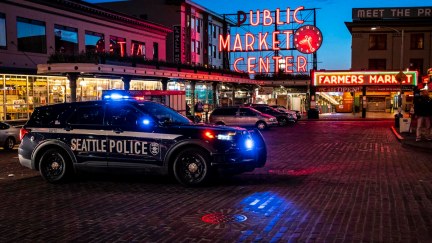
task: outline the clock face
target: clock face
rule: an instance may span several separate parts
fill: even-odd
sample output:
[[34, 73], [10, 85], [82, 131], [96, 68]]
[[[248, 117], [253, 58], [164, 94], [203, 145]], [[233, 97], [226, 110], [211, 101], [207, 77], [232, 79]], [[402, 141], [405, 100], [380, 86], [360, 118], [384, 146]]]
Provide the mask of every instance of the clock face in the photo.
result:
[[297, 50], [302, 53], [309, 54], [316, 52], [320, 47], [322, 43], [322, 39], [323, 40], [321, 31], [316, 27], [311, 25], [305, 25], [300, 28], [295, 32], [294, 39], [294, 44]]

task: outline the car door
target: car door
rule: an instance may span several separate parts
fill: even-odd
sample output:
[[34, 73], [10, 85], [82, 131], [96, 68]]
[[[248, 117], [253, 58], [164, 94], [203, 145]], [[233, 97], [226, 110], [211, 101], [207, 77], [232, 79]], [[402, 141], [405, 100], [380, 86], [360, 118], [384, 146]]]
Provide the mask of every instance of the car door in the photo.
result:
[[106, 150], [107, 146], [106, 141], [106, 127], [104, 123], [104, 104], [100, 102], [98, 103], [92, 103], [76, 107], [74, 111], [68, 119], [62, 131], [57, 131], [62, 134], [62, 140], [68, 143], [77, 160], [77, 167], [97, 167], [106, 168]]
[[162, 165], [160, 149], [160, 139], [154, 131], [157, 126], [150, 116], [137, 109], [132, 104], [126, 103], [113, 103], [107, 106], [107, 121], [109, 125], [109, 130], [107, 133], [107, 160], [109, 169], [121, 168], [125, 169], [132, 168], [142, 168]]
[[242, 120], [242, 125], [240, 126], [254, 126], [256, 123], [258, 119], [257, 118], [257, 113], [248, 108], [240, 108], [240, 112], [239, 112], [241, 120]]

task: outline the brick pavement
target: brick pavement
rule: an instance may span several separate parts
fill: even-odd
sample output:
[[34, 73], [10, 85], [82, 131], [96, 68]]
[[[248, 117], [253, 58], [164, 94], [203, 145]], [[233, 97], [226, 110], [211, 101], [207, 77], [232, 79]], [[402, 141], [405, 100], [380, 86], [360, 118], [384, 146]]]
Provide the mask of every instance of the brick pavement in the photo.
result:
[[[274, 128], [264, 133], [270, 153], [266, 167], [253, 172], [229, 178], [220, 178], [212, 185], [202, 188], [185, 188], [170, 179], [144, 176], [140, 178], [99, 176], [95, 179], [88, 176], [64, 185], [51, 185], [44, 182], [37, 174], [19, 166], [14, 154], [0, 152], [0, 188], [0, 242], [36, 241], [43, 242], [66, 242], [75, 241], [98, 242], [104, 241], [174, 242], [432, 242], [432, 154], [402, 146], [390, 129], [393, 121], [303, 121], [293, 127]], [[203, 216], [220, 219], [225, 222], [213, 224], [202, 221]], [[22, 176], [11, 178], [7, 177], [8, 172]], [[4, 163], [9, 170], [4, 170]]]

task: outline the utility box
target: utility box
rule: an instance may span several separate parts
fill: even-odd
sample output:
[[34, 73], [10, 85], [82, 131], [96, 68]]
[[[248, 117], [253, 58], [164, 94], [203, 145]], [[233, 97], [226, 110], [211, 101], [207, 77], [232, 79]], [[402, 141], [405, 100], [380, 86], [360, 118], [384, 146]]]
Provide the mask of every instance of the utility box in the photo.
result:
[[411, 118], [399, 118], [399, 121], [400, 133], [406, 132], [410, 132]]

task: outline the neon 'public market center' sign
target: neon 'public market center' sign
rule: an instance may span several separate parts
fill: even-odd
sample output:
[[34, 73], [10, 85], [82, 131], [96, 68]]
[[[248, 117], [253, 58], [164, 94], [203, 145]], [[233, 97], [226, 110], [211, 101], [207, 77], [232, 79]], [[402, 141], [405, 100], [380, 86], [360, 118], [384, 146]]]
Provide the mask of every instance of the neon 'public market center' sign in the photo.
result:
[[[311, 25], [304, 25], [296, 30], [276, 30], [272, 32], [260, 32], [253, 34], [249, 32], [242, 36], [239, 33], [234, 36], [228, 35], [219, 35], [219, 51], [236, 52], [276, 51], [297, 49], [300, 53], [307, 54], [311, 54], [317, 51], [323, 42], [321, 31], [315, 26]], [[276, 64], [280, 63], [284, 63], [284, 73], [303, 72], [307, 72], [307, 58], [301, 54], [297, 56], [283, 56], [247, 57], [246, 61], [244, 57], [235, 58], [233, 65], [234, 71], [241, 72], [238, 68], [239, 63], [247, 64], [247, 72], [251, 74], [260, 73], [268, 73], [270, 70], [270, 63]], [[294, 23], [302, 25], [305, 21], [299, 18], [299, 12], [305, 8], [301, 6], [292, 11], [287, 7], [285, 16], [282, 20], [280, 8], [276, 9], [274, 16], [270, 10], [256, 11], [249, 11], [249, 19], [244, 11], [238, 11], [237, 16], [237, 25], [239, 26], [249, 20], [250, 26], [270, 26], [275, 25], [280, 26]], [[286, 43], [281, 46], [281, 42], [279, 36], [286, 36]], [[274, 65], [275, 72], [279, 72], [279, 65]], [[293, 40], [294, 46], [292, 47], [292, 42]]]

